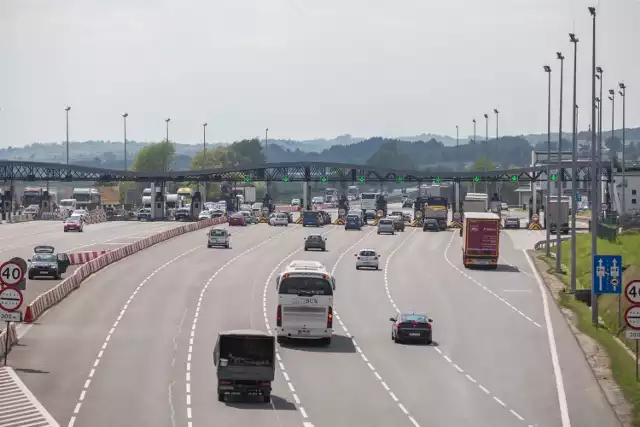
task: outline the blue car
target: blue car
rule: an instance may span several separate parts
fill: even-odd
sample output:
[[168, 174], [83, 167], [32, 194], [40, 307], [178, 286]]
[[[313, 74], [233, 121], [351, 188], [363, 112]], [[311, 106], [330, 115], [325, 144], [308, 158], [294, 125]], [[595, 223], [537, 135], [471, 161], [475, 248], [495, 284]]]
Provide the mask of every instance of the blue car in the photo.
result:
[[357, 230], [361, 230], [361, 226], [360, 217], [355, 215], [348, 215], [345, 222], [345, 230], [353, 229]]
[[318, 227], [323, 225], [323, 223], [320, 217], [320, 214], [316, 211], [306, 211], [302, 213], [303, 219], [303, 227], [310, 226], [318, 226]]

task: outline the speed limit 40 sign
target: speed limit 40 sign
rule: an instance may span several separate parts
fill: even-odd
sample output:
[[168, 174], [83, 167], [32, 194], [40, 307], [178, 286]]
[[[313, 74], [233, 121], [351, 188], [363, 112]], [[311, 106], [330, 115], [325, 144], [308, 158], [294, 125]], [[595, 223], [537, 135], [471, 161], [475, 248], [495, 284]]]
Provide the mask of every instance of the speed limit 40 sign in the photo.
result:
[[21, 266], [17, 263], [12, 261], [8, 261], [0, 266], [0, 283], [6, 286], [15, 286], [24, 278], [25, 272]]
[[640, 304], [640, 280], [633, 280], [626, 284], [625, 291], [625, 295], [628, 301], [632, 304]]

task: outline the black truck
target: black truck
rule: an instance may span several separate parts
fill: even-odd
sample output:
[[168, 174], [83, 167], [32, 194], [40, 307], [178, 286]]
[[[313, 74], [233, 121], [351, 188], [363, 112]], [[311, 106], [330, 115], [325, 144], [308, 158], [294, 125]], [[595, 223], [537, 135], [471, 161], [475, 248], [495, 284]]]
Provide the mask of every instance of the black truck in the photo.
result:
[[224, 402], [226, 396], [233, 395], [245, 398], [252, 396], [260, 396], [266, 404], [270, 402], [272, 389], [271, 384], [275, 377], [275, 338], [267, 333], [256, 330], [232, 330], [219, 333], [214, 352], [214, 364], [217, 368], [218, 386], [217, 384], [218, 402]]

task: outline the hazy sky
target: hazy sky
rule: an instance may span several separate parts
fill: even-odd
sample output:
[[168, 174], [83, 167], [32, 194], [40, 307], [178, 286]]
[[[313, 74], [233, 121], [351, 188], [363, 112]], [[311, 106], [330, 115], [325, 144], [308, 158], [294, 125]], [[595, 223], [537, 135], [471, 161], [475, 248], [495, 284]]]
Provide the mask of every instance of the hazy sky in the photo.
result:
[[[311, 139], [348, 133], [357, 136], [395, 136], [431, 133], [454, 135], [457, 124], [463, 137], [473, 133], [472, 118], [478, 118], [478, 134], [484, 135], [484, 114], [500, 109], [500, 134], [546, 132], [547, 81], [542, 65], [553, 66], [553, 131], [558, 129], [559, 64], [555, 52], [561, 50], [565, 55], [565, 131], [570, 131], [573, 55], [568, 33], [575, 30], [580, 40], [578, 56], [578, 103], [582, 108], [580, 128], [590, 123], [591, 18], [586, 7], [594, 3], [582, 0], [325, 0], [321, 1], [301, 0], [0, 0], [0, 147], [65, 140], [65, 106], [70, 104], [70, 140], [122, 140], [122, 112], [128, 111], [128, 138], [144, 142], [164, 138], [166, 117], [171, 117], [170, 139], [183, 143], [202, 141], [202, 123], [208, 121], [208, 140], [225, 141], [264, 135], [265, 126], [273, 138]], [[628, 84], [627, 127], [640, 126], [640, 0], [600, 0], [598, 20], [598, 62], [604, 69], [605, 90], [624, 80]], [[606, 102], [604, 129], [611, 128], [611, 102]], [[490, 114], [489, 135], [495, 134], [495, 116]], [[621, 123], [621, 103], [616, 102], [617, 128]]]

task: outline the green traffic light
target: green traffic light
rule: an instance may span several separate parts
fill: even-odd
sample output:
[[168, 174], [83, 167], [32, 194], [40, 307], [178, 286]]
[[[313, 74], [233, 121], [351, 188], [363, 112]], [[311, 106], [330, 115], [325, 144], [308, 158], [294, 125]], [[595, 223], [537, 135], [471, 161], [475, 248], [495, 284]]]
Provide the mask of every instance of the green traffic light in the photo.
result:
[[480, 178], [477, 176], [476, 176], [473, 178], [474, 182], [479, 182]]
[[284, 182], [289, 182], [289, 177], [287, 176], [286, 175], [283, 179]]
[[244, 178], [244, 182], [247, 183], [251, 182], [251, 178], [247, 176]]
[[397, 176], [397, 182], [402, 182], [403, 180], [403, 176]]
[[327, 182], [327, 177], [322, 177], [321, 180], [324, 184], [325, 183]]
[[511, 176], [511, 180], [515, 182], [516, 180], [517, 182], [518, 178], [516, 175], [512, 175], [514, 176]]
[[434, 181], [437, 183], [440, 183], [441, 182], [441, 178], [440, 177], [436, 177]]
[[360, 183], [365, 183], [365, 179], [364, 177], [360, 177], [359, 180]]
[[558, 180], [557, 179], [557, 175], [556, 174], [552, 174], [551, 176], [551, 180], [554, 181]]

